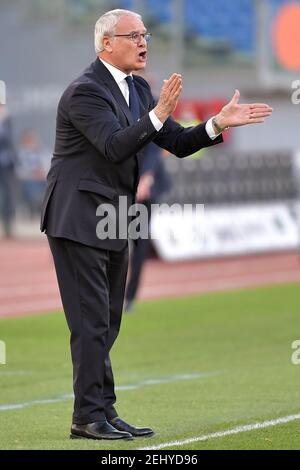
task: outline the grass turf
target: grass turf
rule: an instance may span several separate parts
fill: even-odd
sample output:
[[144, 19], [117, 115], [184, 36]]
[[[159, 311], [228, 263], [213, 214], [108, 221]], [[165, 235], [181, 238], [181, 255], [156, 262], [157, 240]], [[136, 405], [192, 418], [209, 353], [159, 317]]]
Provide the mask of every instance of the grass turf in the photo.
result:
[[[73, 400], [63, 395], [72, 393], [68, 332], [63, 315], [59, 313], [37, 316], [0, 320], [0, 339], [7, 343], [7, 365], [0, 365], [0, 449], [131, 449], [191, 438], [233, 428], [237, 426], [299, 413], [300, 367], [291, 364], [291, 344], [296, 339], [300, 339], [299, 322], [300, 301], [298, 284], [245, 291], [223, 293], [141, 303], [133, 313], [124, 315], [121, 332], [112, 354], [116, 382], [117, 386], [136, 385], [131, 389], [119, 389], [118, 394], [118, 410], [121, 417], [135, 424], [153, 426], [157, 434], [152, 438], [123, 442], [79, 440], [73, 441], [68, 438]], [[171, 448], [177, 449], [300, 449], [299, 435], [300, 421], [290, 423], [262, 430], [257, 430]], [[25, 408], [1, 411], [1, 405], [27, 403]], [[52, 403], [29, 403], [35, 400], [54, 399]]]

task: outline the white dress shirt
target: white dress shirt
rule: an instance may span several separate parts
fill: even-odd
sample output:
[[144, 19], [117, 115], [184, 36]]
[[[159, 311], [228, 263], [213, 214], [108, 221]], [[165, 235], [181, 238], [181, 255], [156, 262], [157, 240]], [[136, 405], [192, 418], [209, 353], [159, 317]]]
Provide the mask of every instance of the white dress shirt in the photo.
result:
[[[98, 58], [109, 71], [115, 80], [119, 87], [121, 92], [123, 95], [129, 107], [129, 90], [128, 85], [125, 79], [126, 79], [127, 75], [123, 72], [117, 68], [103, 60], [104, 59]], [[159, 120], [154, 111], [155, 110], [149, 111], [149, 117], [156, 131], [160, 131], [163, 127], [163, 123]], [[213, 140], [220, 134], [216, 134], [212, 122], [212, 118], [207, 121], [206, 126], [206, 131], [210, 138]]]

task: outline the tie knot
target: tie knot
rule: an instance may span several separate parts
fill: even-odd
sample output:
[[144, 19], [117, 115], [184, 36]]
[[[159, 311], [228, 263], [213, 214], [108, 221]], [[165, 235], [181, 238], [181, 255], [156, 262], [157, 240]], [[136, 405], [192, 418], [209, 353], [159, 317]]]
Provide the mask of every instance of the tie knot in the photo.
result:
[[126, 77], [125, 79], [128, 85], [128, 86], [132, 86], [133, 82], [133, 77], [131, 76], [126, 76]]

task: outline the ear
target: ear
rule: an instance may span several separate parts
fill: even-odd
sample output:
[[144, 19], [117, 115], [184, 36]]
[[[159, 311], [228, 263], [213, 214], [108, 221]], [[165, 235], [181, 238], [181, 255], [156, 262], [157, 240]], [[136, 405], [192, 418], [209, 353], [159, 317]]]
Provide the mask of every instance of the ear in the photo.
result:
[[111, 43], [113, 39], [109, 36], [104, 36], [103, 41], [103, 47], [105, 51], [111, 53], [113, 49]]

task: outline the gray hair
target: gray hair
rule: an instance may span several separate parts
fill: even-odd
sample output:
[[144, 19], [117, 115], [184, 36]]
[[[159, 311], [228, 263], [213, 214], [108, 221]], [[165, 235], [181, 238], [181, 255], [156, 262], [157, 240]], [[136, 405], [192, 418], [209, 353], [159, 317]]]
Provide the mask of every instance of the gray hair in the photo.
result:
[[109, 11], [104, 14], [100, 17], [96, 23], [95, 27], [95, 31], [94, 40], [96, 54], [98, 54], [104, 50], [102, 42], [105, 35], [111, 35], [111, 36], [115, 34], [115, 28], [119, 20], [122, 16], [129, 15], [133, 16], [141, 20], [142, 16], [132, 11], [121, 9], [115, 9], [110, 11]]

